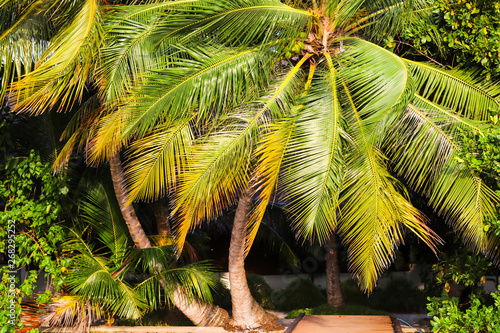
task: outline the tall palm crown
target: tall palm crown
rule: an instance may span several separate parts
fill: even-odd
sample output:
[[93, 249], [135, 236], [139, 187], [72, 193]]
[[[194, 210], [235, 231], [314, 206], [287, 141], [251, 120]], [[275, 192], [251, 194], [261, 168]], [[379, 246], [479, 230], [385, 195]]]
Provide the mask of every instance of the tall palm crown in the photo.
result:
[[[364, 289], [370, 290], [382, 270], [388, 266], [407, 228], [432, 247], [438, 239], [425, 224], [427, 218], [411, 205], [406, 188], [392, 174], [402, 175], [410, 187], [428, 197], [431, 205], [442, 214], [474, 249], [484, 252], [492, 240], [483, 227], [494, 212], [498, 197], [455, 156], [460, 147], [457, 134], [461, 129], [481, 131], [490, 111], [498, 111], [500, 91], [497, 86], [484, 83], [469, 73], [447, 70], [401, 58], [375, 44], [378, 39], [425, 14], [425, 1], [343, 1], [211, 0], [150, 1], [128, 6], [105, 6], [97, 0], [82, 1], [80, 22], [76, 17], [71, 26], [76, 29], [76, 22], [87, 23], [85, 32], [103, 30], [104, 34], [88, 33], [71, 63], [77, 65], [90, 59], [82, 53], [91, 45], [99, 46], [92, 59], [97, 69], [88, 73], [98, 90], [99, 108], [92, 108], [96, 99], [90, 99], [76, 116], [65, 154], [77, 145], [87, 147], [89, 162], [103, 161], [125, 148], [127, 160], [126, 174], [132, 200], [150, 200], [166, 195], [174, 196], [180, 242], [191, 227], [217, 215], [235, 203], [243, 190], [251, 187], [257, 201], [248, 225], [250, 246], [266, 207], [273, 202], [284, 204], [296, 233], [307, 239], [317, 238], [322, 242], [336, 229], [348, 246], [350, 266]], [[35, 95], [47, 85], [47, 71], [57, 71], [59, 58], [51, 56], [72, 43], [62, 40], [40, 58], [37, 69], [12, 85], [12, 98], [19, 98], [18, 109], [41, 113], [46, 106], [65, 106], [64, 97], [52, 94]], [[58, 67], [62, 76], [51, 76], [50, 85], [68, 77], [68, 64]], [[80, 86], [67, 79], [67, 96], [81, 92]]]

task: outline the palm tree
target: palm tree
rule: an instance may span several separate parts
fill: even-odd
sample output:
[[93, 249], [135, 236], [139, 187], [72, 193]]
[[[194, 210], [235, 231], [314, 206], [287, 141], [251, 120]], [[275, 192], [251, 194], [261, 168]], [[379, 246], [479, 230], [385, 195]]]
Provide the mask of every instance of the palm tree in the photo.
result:
[[[107, 112], [103, 103], [107, 98], [98, 98], [94, 75], [100, 60], [100, 50], [103, 46], [104, 26], [113, 27], [113, 6], [109, 6], [106, 1], [92, 0], [66, 1], [43, 1], [29, 0], [23, 1], [1, 0], [0, 5], [0, 14], [2, 21], [0, 40], [0, 48], [2, 52], [2, 84], [0, 92], [0, 99], [8, 93], [9, 101], [17, 111], [37, 115], [50, 110], [67, 111], [80, 104], [63, 135], [67, 142], [55, 163], [56, 168], [68, 162], [71, 152], [76, 148], [83, 149], [92, 133], [92, 126]], [[195, 324], [206, 325], [221, 325], [228, 317], [226, 310], [203, 303], [189, 301], [181, 291], [175, 289], [173, 301]], [[140, 248], [149, 248], [151, 244], [145, 234], [132, 206], [128, 204], [122, 204], [121, 208], [134, 243]], [[121, 204], [127, 200], [128, 193], [123, 181], [119, 156], [110, 159], [110, 163], [116, 185], [118, 199]], [[118, 0], [113, 2], [117, 5], [121, 5]], [[136, 1], [122, 1], [126, 3]]]
[[[389, 265], [406, 231], [412, 231], [432, 248], [439, 239], [426, 225], [426, 217], [412, 206], [406, 188], [392, 173], [403, 177], [407, 185], [428, 197], [430, 203], [476, 251], [486, 251], [493, 238], [483, 227], [499, 199], [477, 176], [455, 157], [461, 146], [455, 135], [460, 129], [481, 131], [490, 110], [498, 110], [499, 88], [495, 85], [483, 82], [472, 73], [443, 69], [399, 57], [375, 44], [381, 37], [411, 23], [416, 16], [425, 15], [425, 1], [329, 1], [225, 0], [221, 1], [179, 0], [109, 8], [105, 44], [100, 50], [100, 67], [95, 73], [102, 108], [81, 118], [88, 120], [83, 136], [90, 163], [112, 160], [125, 149], [128, 196], [123, 197], [123, 206], [137, 200], [153, 200], [173, 193], [179, 245], [191, 228], [222, 213], [224, 209], [237, 205], [231, 248], [233, 318], [238, 326], [255, 327], [266, 321], [266, 316], [252, 300], [245, 283], [243, 260], [250, 247], [266, 208], [275, 201], [285, 205], [293, 228], [304, 239], [316, 239], [325, 244], [336, 232], [348, 247], [350, 267], [364, 290], [370, 291], [381, 272]], [[20, 99], [31, 90], [34, 74], [19, 81], [12, 87]], [[18, 108], [35, 109], [38, 103], [20, 103]], [[77, 134], [70, 142], [67, 151], [78, 143]]]
[[[105, 316], [133, 319], [141, 318], [146, 311], [154, 310], [161, 304], [171, 303], [175, 295], [174, 290], [181, 288], [185, 297], [190, 300], [199, 299], [211, 300], [209, 288], [214, 284], [212, 267], [205, 262], [186, 264], [178, 261], [170, 246], [158, 246], [145, 249], [131, 247], [131, 239], [114, 196], [102, 183], [93, 182], [88, 188], [84, 197], [79, 206], [79, 214], [80, 220], [76, 227], [69, 230], [69, 235], [64, 247], [72, 262], [71, 266], [67, 268], [67, 285], [71, 294], [57, 299], [44, 319], [45, 326], [73, 326], [79, 332], [84, 332], [93, 321]], [[167, 285], [161, 298], [160, 284]], [[128, 273], [136, 278], [131, 278]]]

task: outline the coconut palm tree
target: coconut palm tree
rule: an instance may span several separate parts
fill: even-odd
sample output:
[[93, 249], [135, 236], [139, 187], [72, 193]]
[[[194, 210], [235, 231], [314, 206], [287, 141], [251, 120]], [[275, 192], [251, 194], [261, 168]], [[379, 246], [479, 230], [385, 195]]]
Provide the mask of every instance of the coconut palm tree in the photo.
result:
[[[231, 290], [233, 299], [233, 318], [238, 326], [255, 327], [267, 321], [266, 315], [251, 298], [245, 281], [243, 259], [251, 245], [266, 207], [275, 201], [285, 205], [293, 228], [304, 239], [317, 239], [324, 244], [336, 231], [348, 248], [350, 267], [364, 290], [371, 290], [377, 278], [390, 263], [406, 231], [412, 231], [432, 247], [440, 239], [425, 225], [426, 217], [412, 206], [406, 189], [394, 173], [405, 179], [406, 184], [429, 198], [429, 203], [444, 217], [473, 249], [486, 252], [492, 237], [482, 228], [488, 216], [492, 216], [498, 197], [455, 156], [461, 145], [455, 134], [461, 129], [481, 131], [489, 111], [498, 109], [499, 88], [470, 73], [444, 69], [398, 57], [375, 43], [386, 34], [393, 33], [425, 12], [425, 1], [334, 1], [221, 0], [178, 0], [109, 8], [105, 44], [100, 50], [100, 65], [94, 76], [99, 91], [100, 109], [83, 117], [89, 125], [82, 132], [89, 162], [94, 163], [109, 160], [118, 167], [117, 153], [125, 151], [127, 196], [123, 196], [123, 208], [136, 200], [151, 200], [174, 194], [179, 245], [191, 228], [222, 213], [224, 209], [236, 206], [230, 257]], [[41, 70], [17, 82], [12, 89], [20, 100], [19, 109], [36, 109], [38, 99], [22, 99], [38, 84], [30, 85], [30, 80], [51, 77]], [[78, 143], [76, 134], [67, 151]]]
[[119, 107], [102, 121], [96, 133], [92, 158], [99, 159], [111, 155], [131, 140], [127, 176], [132, 200], [156, 198], [168, 194], [169, 185], [180, 184], [174, 193], [180, 243], [190, 228], [221, 213], [226, 208], [237, 204], [230, 253], [230, 278], [233, 303], [233, 319], [241, 326], [254, 327], [266, 321], [265, 315], [251, 298], [245, 283], [243, 260], [267, 206], [274, 201], [285, 202], [294, 230], [306, 239], [331, 240], [336, 230], [348, 246], [351, 270], [358, 276], [362, 288], [369, 292], [380, 274], [390, 263], [407, 230], [414, 232], [432, 248], [439, 239], [426, 225], [426, 217], [412, 206], [404, 185], [390, 173], [395, 172], [407, 180], [408, 185], [429, 197], [429, 203], [442, 213], [468, 244], [477, 250], [486, 251], [489, 238], [483, 228], [486, 219], [493, 214], [497, 196], [454, 157], [460, 146], [454, 136], [460, 128], [480, 130], [489, 110], [498, 108], [498, 87], [483, 83], [471, 73], [452, 71], [398, 57], [374, 43], [381, 35], [408, 23], [422, 10], [420, 2], [323, 1], [308, 10], [276, 1], [224, 1], [216, 3], [204, 2], [170, 11], [167, 20], [143, 31], [160, 45], [167, 42], [170, 48], [165, 68], [144, 74], [132, 87]]
[[[50, 110], [67, 111], [80, 104], [62, 137], [68, 140], [55, 163], [57, 167], [68, 162], [70, 154], [74, 148], [84, 148], [92, 132], [92, 126], [99, 118], [106, 114], [105, 98], [99, 98], [94, 74], [100, 61], [100, 50], [103, 46], [104, 26], [112, 27], [113, 7], [105, 1], [93, 0], [67, 1], [23, 1], [1, 0], [0, 5], [0, 14], [2, 21], [0, 40], [0, 47], [2, 51], [2, 84], [0, 92], [1, 98], [7, 93], [11, 104], [18, 111], [36, 115]], [[202, 325], [221, 325], [228, 317], [226, 310], [199, 302], [192, 302], [179, 290], [174, 290], [174, 302], [194, 323]], [[145, 234], [132, 206], [122, 204], [122, 212], [134, 242], [140, 248], [149, 248], [151, 244]], [[128, 191], [120, 184], [124, 184], [118, 154], [110, 162], [113, 178], [116, 182], [117, 196], [120, 203], [127, 202]], [[116, 5], [123, 5], [118, 1], [112, 1]], [[123, 1], [123, 3], [133, 3], [136, 1]]]

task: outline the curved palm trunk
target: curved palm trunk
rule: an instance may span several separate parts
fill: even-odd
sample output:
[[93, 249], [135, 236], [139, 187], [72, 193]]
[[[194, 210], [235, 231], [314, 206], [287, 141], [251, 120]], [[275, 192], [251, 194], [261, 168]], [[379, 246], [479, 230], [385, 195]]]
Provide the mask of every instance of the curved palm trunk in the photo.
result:
[[[114, 189], [123, 216], [135, 245], [138, 248], [148, 248], [152, 245], [144, 231], [132, 205], [127, 205], [128, 197], [128, 192], [125, 186], [119, 154], [115, 154], [109, 161]], [[228, 323], [230, 319], [227, 311], [211, 304], [203, 304], [199, 302], [188, 302], [187, 299], [179, 288], [175, 288], [173, 300], [176, 307], [180, 309], [196, 326], [223, 326]]]
[[153, 204], [153, 209], [157, 226], [158, 235], [163, 236], [170, 236], [172, 235], [169, 218], [169, 214], [165, 204], [162, 199], [162, 201]]
[[327, 302], [329, 306], [336, 308], [340, 308], [345, 305], [341, 289], [340, 278], [340, 271], [338, 262], [337, 243], [337, 239], [336, 235], [333, 231], [330, 237], [326, 244], [326, 269], [327, 291]]
[[232, 302], [232, 316], [236, 326], [244, 328], [256, 328], [268, 323], [272, 320], [272, 316], [266, 313], [264, 309], [255, 301], [250, 292], [247, 282], [244, 265], [245, 253], [245, 243], [247, 222], [252, 208], [253, 198], [249, 189], [245, 189], [240, 196], [235, 215], [230, 244], [229, 255], [229, 272], [230, 290]]

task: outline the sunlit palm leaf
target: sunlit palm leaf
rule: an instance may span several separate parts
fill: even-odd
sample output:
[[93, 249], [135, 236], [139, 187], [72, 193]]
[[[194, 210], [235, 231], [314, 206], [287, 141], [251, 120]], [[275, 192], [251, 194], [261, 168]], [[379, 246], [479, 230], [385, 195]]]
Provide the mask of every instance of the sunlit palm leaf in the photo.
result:
[[327, 77], [313, 80], [313, 84], [304, 102], [304, 106], [298, 110], [292, 135], [283, 162], [279, 182], [280, 199], [287, 203], [285, 210], [290, 214], [292, 226], [296, 232], [306, 239], [310, 240], [317, 238], [320, 242], [324, 242], [337, 223], [336, 211], [338, 207], [338, 197], [342, 189], [343, 175], [343, 165], [342, 148], [340, 137], [342, 118], [342, 110], [340, 106], [337, 88], [337, 74], [327, 54], [328, 64], [327, 73], [321, 73]]
[[256, 91], [267, 78], [272, 68], [272, 64], [266, 63], [269, 59], [258, 55], [255, 49], [234, 50], [222, 49], [194, 48], [188, 51], [193, 56], [192, 60], [178, 58], [174, 67], [168, 68], [149, 76], [145, 85], [135, 92], [136, 94], [117, 112], [129, 114], [126, 125], [122, 134], [123, 138], [127, 138], [133, 135], [140, 137], [153, 128], [156, 122], [164, 118], [176, 119], [183, 117], [196, 108], [200, 118], [207, 117], [210, 110], [214, 107], [223, 109], [233, 106], [237, 103], [256, 96]]
[[72, 106], [74, 102], [81, 99], [88, 79], [91, 75], [97, 50], [102, 38], [101, 34], [99, 2], [95, 0], [87, 0], [72, 22], [55, 37], [47, 50], [38, 62], [35, 70], [25, 75], [21, 80], [14, 83], [11, 88], [14, 94], [13, 99], [16, 103], [14, 109], [36, 114], [40, 113], [57, 106], [57, 110], [65, 110]]
[[500, 107], [499, 96], [500, 98], [500, 89], [497, 85], [483, 81], [475, 72], [471, 72], [454, 70], [445, 70], [430, 64], [419, 63], [404, 59], [411, 71], [413, 77], [416, 83], [416, 91], [423, 97], [437, 104], [454, 110], [471, 119], [486, 120], [489, 115], [489, 110], [498, 110]]
[[437, 238], [425, 224], [426, 217], [411, 205], [404, 188], [399, 182], [388, 173], [384, 158], [374, 146], [366, 146], [360, 149], [353, 150], [347, 158], [347, 168], [345, 180], [345, 186], [346, 190], [342, 195], [341, 201], [345, 202], [341, 212], [341, 220], [339, 224], [339, 232], [348, 246], [350, 269], [357, 275], [361, 287], [367, 291], [371, 291], [375, 282], [383, 271], [390, 265], [394, 257], [396, 248], [403, 240], [404, 226], [408, 228], [433, 249]]
[[445, 167], [436, 185], [433, 189], [430, 199], [430, 204], [438, 209], [438, 213], [446, 217], [448, 221], [470, 246], [479, 251], [485, 251], [487, 244], [487, 237], [484, 228], [486, 219], [496, 215], [496, 206], [500, 201], [498, 195], [485, 185], [481, 179], [473, 174], [467, 167], [460, 165], [456, 159], [452, 158]]
[[205, 219], [209, 219], [220, 215], [224, 209], [235, 203], [239, 192], [248, 186], [250, 161], [252, 156], [254, 142], [258, 137], [259, 126], [268, 121], [266, 117], [279, 115], [282, 108], [286, 109], [290, 100], [293, 100], [294, 90], [300, 82], [299, 78], [301, 74], [300, 65], [290, 69], [278, 82], [270, 95], [265, 97], [263, 106], [252, 104], [240, 108], [234, 118], [228, 118], [229, 122], [226, 127], [222, 128], [205, 138], [193, 148], [190, 169], [186, 172], [181, 184], [178, 188], [176, 210], [180, 210], [178, 233], [179, 246], [182, 247], [187, 232], [198, 223]]
[[312, 20], [312, 13], [285, 5], [277, 0], [216, 0], [199, 0], [186, 12], [173, 13], [164, 24], [160, 25], [156, 34], [158, 43], [166, 39], [179, 36], [183, 42], [193, 39], [198, 39], [202, 36], [210, 36], [212, 40], [229, 45], [254, 45], [262, 42], [266, 43], [277, 39], [284, 40], [297, 38], [299, 33], [307, 28]]
[[170, 188], [176, 184], [179, 173], [183, 172], [185, 168], [186, 160], [189, 156], [187, 150], [193, 139], [190, 124], [191, 118], [183, 122], [177, 122], [173, 124], [168, 124], [155, 129], [152, 134], [133, 142], [126, 157], [131, 161], [125, 170], [129, 191], [129, 197], [130, 201], [139, 200], [149, 200], [156, 199], [167, 194]]
[[356, 108], [366, 133], [371, 133], [372, 137], [381, 133], [375, 129], [391, 113], [388, 111], [403, 109], [412, 94], [412, 86], [408, 69], [402, 60], [392, 53], [374, 44], [358, 39], [346, 39], [345, 52], [340, 54], [340, 63], [338, 67], [339, 75], [350, 91], [349, 98]]

